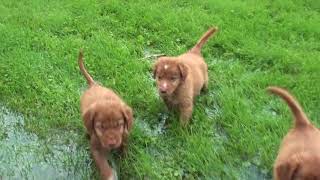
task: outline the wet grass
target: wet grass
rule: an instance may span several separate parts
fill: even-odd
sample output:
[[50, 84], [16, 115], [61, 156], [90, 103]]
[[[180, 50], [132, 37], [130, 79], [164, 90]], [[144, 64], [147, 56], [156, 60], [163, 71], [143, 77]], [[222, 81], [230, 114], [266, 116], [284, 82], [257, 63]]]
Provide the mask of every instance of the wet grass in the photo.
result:
[[[135, 126], [130, 138], [128, 158], [120, 160], [114, 153], [119, 177], [125, 179], [270, 179], [273, 162], [281, 139], [291, 125], [291, 118], [286, 106], [279, 100], [266, 94], [264, 89], [269, 85], [279, 85], [290, 89], [300, 101], [309, 116], [315, 124], [320, 125], [319, 99], [320, 85], [320, 24], [320, 4], [315, 0], [250, 1], [166, 1], [152, 2], [144, 0], [132, 1], [94, 1], [90, 0], [70, 1], [17, 1], [3, 0], [0, 5], [0, 102], [7, 108], [1, 110], [0, 144], [2, 149], [0, 153], [1, 158], [8, 156], [3, 162], [13, 168], [6, 168], [2, 163], [0, 167], [0, 173], [5, 177], [27, 177], [41, 179], [43, 174], [58, 173], [62, 179], [89, 179], [98, 177], [96, 171], [88, 152], [88, 143], [79, 113], [79, 96], [86, 87], [84, 78], [80, 75], [76, 61], [79, 48], [84, 47], [87, 67], [95, 79], [105, 85], [114, 89], [135, 109]], [[144, 59], [146, 55], [163, 53], [175, 56], [185, 51], [193, 45], [201, 34], [212, 24], [220, 28], [218, 35], [206, 44], [203, 53], [209, 66], [210, 83], [209, 92], [198, 98], [192, 121], [187, 129], [181, 129], [174, 114], [167, 111], [156, 92], [150, 71], [154, 59]], [[163, 127], [164, 121], [169, 121], [169, 127]], [[19, 116], [10, 115], [11, 111]]]
[[[1, 125], [0, 130], [1, 137], [0, 142], [0, 155], [1, 159], [0, 166], [0, 173], [4, 179], [90, 179], [92, 173], [91, 166], [92, 162], [89, 157], [88, 148], [80, 145], [77, 141], [82, 138], [81, 136], [72, 131], [65, 132], [60, 130], [55, 130], [47, 133], [47, 139], [40, 139], [36, 134], [26, 131], [24, 127], [26, 121], [23, 116], [12, 111], [0, 105], [0, 121]], [[79, 172], [78, 168], [84, 169]], [[67, 139], [64, 137], [70, 137]]]

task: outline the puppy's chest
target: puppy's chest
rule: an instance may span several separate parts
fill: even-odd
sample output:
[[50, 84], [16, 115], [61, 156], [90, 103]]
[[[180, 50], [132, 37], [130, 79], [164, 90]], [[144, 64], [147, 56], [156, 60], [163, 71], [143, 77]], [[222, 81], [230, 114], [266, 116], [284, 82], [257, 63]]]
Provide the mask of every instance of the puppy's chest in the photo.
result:
[[170, 104], [171, 105], [178, 105], [179, 103], [179, 99], [175, 96], [170, 96], [166, 97], [163, 97], [163, 99], [165, 102]]

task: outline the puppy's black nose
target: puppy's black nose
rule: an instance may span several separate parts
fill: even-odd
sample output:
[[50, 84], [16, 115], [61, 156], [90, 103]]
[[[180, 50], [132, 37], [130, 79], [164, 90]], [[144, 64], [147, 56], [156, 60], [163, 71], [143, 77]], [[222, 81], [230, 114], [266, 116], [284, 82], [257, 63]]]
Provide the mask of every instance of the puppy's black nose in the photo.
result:
[[168, 91], [165, 90], [161, 90], [159, 91], [164, 94]]
[[115, 141], [114, 143], [109, 143], [108, 146], [112, 149], [116, 148], [117, 145]]

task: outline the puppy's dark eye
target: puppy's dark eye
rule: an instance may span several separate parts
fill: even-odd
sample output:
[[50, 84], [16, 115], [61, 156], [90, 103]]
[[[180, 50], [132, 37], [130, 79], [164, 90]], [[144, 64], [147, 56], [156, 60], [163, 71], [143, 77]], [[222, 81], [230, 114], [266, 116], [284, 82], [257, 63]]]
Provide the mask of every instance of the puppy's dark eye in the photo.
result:
[[94, 125], [96, 126], [94, 127], [101, 129], [102, 127], [103, 126], [99, 123], [98, 123]]
[[109, 128], [106, 124], [102, 124], [101, 127], [102, 130], [107, 130]]
[[122, 122], [118, 123], [117, 126], [118, 128], [123, 126], [125, 124]]
[[179, 78], [176, 76], [174, 76], [170, 78], [171, 81], [175, 81]]
[[159, 81], [160, 80], [163, 78], [159, 76], [157, 77]]
[[122, 127], [121, 125], [117, 125], [116, 128], [119, 129]]

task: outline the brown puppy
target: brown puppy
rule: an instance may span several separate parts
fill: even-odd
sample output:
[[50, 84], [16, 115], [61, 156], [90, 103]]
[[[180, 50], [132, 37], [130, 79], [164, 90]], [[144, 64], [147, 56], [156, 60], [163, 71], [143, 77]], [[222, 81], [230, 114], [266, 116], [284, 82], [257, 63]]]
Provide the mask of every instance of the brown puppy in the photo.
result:
[[278, 95], [286, 101], [292, 112], [295, 120], [294, 128], [290, 130], [283, 140], [276, 160], [274, 166], [274, 178], [277, 180], [320, 180], [320, 131], [314, 126], [310, 123], [307, 117], [298, 103], [286, 90], [276, 87], [269, 87], [268, 90], [273, 93]]
[[90, 137], [91, 151], [96, 164], [101, 174], [102, 179], [113, 179], [114, 177], [111, 168], [105, 159], [105, 153], [109, 152], [112, 149], [120, 148], [122, 149], [126, 147], [128, 133], [132, 126], [133, 120], [133, 114], [131, 108], [128, 106], [111, 90], [98, 85], [88, 73], [83, 64], [83, 54], [81, 49], [79, 56], [78, 61], [81, 72], [85, 77], [89, 86], [89, 87], [84, 93], [81, 98], [81, 111], [84, 124]]
[[184, 127], [188, 122], [192, 115], [193, 107], [193, 101], [195, 96], [199, 95], [201, 90], [208, 88], [208, 68], [201, 54], [201, 48], [206, 42], [217, 30], [217, 28], [210, 28], [200, 39], [196, 45], [192, 49], [185, 53], [177, 57], [159, 57], [154, 66], [153, 73], [156, 80], [157, 87], [160, 95], [163, 99], [169, 109], [173, 107], [179, 108], [180, 114], [180, 122]]

